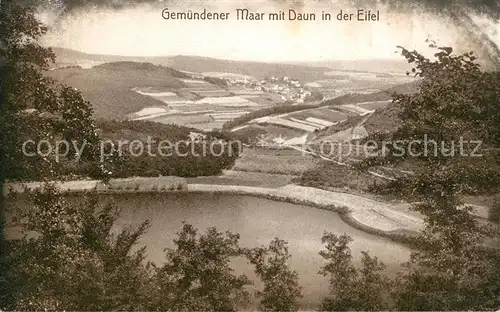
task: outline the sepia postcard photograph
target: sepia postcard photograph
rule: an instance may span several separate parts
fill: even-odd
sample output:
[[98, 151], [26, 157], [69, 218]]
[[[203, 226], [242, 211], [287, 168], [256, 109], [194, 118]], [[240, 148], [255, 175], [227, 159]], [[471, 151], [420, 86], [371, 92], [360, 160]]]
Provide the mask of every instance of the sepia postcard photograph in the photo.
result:
[[500, 2], [496, 0], [206, 0], [0, 0], [0, 311], [500, 311]]

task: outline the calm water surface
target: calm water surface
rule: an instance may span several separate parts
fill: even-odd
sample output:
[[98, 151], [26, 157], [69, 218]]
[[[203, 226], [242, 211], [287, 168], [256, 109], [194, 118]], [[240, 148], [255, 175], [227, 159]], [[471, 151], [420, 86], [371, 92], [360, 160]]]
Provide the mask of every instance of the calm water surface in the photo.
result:
[[[366, 250], [387, 264], [389, 272], [398, 271], [400, 263], [407, 260], [410, 250], [387, 239], [365, 233], [353, 228], [341, 220], [336, 213], [307, 206], [274, 201], [248, 196], [217, 194], [170, 193], [172, 194], [135, 194], [105, 195], [104, 199], [115, 203], [123, 209], [117, 228], [139, 223], [147, 219], [151, 220], [151, 227], [139, 243], [146, 246], [149, 259], [160, 264], [164, 259], [164, 248], [173, 246], [172, 241], [182, 225], [183, 220], [202, 231], [214, 225], [220, 231], [227, 230], [241, 234], [240, 245], [244, 247], [253, 247], [268, 244], [273, 238], [278, 237], [289, 242], [289, 249], [292, 256], [290, 263], [293, 268], [298, 271], [304, 295], [302, 302], [304, 309], [315, 309], [321, 297], [328, 294], [328, 284], [325, 278], [317, 273], [324, 261], [317, 253], [324, 248], [320, 240], [325, 231], [340, 235], [345, 233], [355, 239], [350, 245], [355, 262], [359, 263], [361, 251]], [[242, 260], [233, 262], [234, 269], [239, 273], [245, 273], [255, 281], [255, 276], [247, 262]]]
[[[376, 256], [388, 266], [388, 272], [393, 273], [399, 270], [400, 264], [408, 259], [410, 250], [387, 239], [362, 232], [348, 225], [334, 212], [302, 205], [298, 205], [248, 196], [221, 194], [184, 193], [130, 194], [101, 195], [102, 202], [112, 202], [123, 210], [115, 227], [116, 231], [132, 224], [137, 225], [148, 219], [152, 222], [149, 230], [140, 240], [138, 247], [147, 246], [148, 260], [161, 264], [165, 259], [164, 248], [173, 246], [173, 240], [181, 229], [183, 220], [203, 232], [209, 227], [215, 226], [219, 231], [230, 231], [240, 233], [240, 246], [245, 247], [255, 247], [269, 244], [272, 239], [278, 237], [287, 241], [291, 255], [290, 266], [298, 272], [304, 296], [301, 302], [303, 309], [312, 310], [316, 308], [324, 296], [328, 294], [328, 283], [325, 277], [318, 274], [319, 269], [325, 263], [318, 253], [322, 249], [321, 238], [325, 231], [340, 235], [345, 233], [355, 239], [351, 244], [352, 255], [356, 264], [360, 263], [361, 251], [368, 250], [372, 256]], [[244, 259], [237, 259], [231, 263], [237, 273], [245, 273], [251, 279], [256, 281], [252, 266]], [[257, 283], [254, 287], [260, 288], [261, 284]]]

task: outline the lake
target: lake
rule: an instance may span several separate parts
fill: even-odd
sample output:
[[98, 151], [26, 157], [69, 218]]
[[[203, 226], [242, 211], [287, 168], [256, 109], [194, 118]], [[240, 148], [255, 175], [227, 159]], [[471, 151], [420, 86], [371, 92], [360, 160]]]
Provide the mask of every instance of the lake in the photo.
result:
[[[124, 208], [117, 226], [122, 227], [132, 223], [137, 224], [147, 219], [151, 219], [151, 227], [140, 243], [147, 246], [149, 259], [160, 264], [164, 259], [163, 248], [173, 246], [172, 241], [182, 225], [183, 220], [202, 231], [214, 225], [220, 231], [227, 230], [241, 234], [240, 245], [244, 247], [253, 247], [268, 244], [273, 238], [278, 237], [289, 242], [289, 249], [292, 256], [290, 264], [298, 273], [303, 290], [303, 308], [314, 309], [324, 295], [328, 295], [328, 284], [325, 278], [317, 273], [324, 261], [317, 253], [324, 248], [320, 240], [325, 230], [339, 235], [346, 233], [354, 239], [351, 245], [352, 254], [358, 264], [361, 257], [360, 251], [366, 250], [387, 264], [389, 271], [393, 272], [398, 270], [400, 263], [407, 260], [410, 252], [409, 248], [395, 243], [389, 240], [357, 230], [342, 221], [338, 214], [331, 211], [248, 196], [219, 194], [182, 193], [148, 195], [147, 203], [143, 195], [123, 194], [104, 197]], [[234, 261], [234, 267], [237, 272], [243, 272], [255, 281], [252, 268], [243, 261]]]
[[[317, 252], [323, 249], [321, 238], [325, 230], [339, 235], [346, 233], [353, 238], [351, 248], [355, 263], [359, 264], [361, 256], [360, 252], [366, 250], [376, 256], [388, 266], [388, 272], [392, 274], [399, 269], [400, 264], [408, 259], [410, 249], [384, 238], [362, 232], [348, 225], [335, 212], [310, 207], [248, 196], [223, 194], [193, 193], [124, 193], [111, 195], [101, 195], [103, 201], [112, 202], [123, 209], [116, 226], [117, 230], [131, 224], [137, 225], [147, 219], [151, 220], [151, 226], [147, 233], [140, 240], [140, 246], [147, 246], [148, 259], [159, 264], [164, 261], [164, 247], [173, 247], [173, 240], [185, 221], [203, 232], [209, 227], [214, 226], [220, 231], [227, 230], [241, 234], [240, 245], [244, 247], [254, 247], [268, 244], [273, 238], [278, 237], [289, 242], [289, 249], [292, 256], [290, 266], [298, 272], [303, 290], [302, 309], [316, 309], [322, 297], [328, 294], [328, 281], [317, 273], [324, 262]], [[237, 259], [232, 263], [236, 273], [246, 273], [251, 280], [256, 280], [252, 267], [243, 259]]]

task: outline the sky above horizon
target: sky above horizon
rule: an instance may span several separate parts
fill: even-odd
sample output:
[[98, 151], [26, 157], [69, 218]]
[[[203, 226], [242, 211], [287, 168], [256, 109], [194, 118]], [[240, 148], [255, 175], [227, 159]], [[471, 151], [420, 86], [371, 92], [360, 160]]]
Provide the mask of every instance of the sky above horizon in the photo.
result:
[[[295, 62], [368, 59], [391, 59], [402, 58], [395, 53], [397, 45], [427, 53], [428, 49], [426, 39], [434, 40], [441, 46], [461, 46], [468, 50], [458, 29], [445, 19], [415, 12], [395, 14], [381, 6], [364, 7], [363, 9], [379, 10], [381, 20], [374, 22], [348, 21], [337, 21], [335, 17], [341, 8], [344, 12], [355, 13], [358, 8], [349, 6], [347, 1], [319, 5], [315, 2], [306, 2], [300, 7], [294, 8], [298, 12], [316, 12], [317, 21], [248, 21], [236, 20], [235, 8], [246, 8], [254, 12], [275, 12], [292, 8], [289, 3], [279, 5], [268, 2], [257, 2], [247, 3], [227, 0], [201, 5], [197, 2], [177, 4], [171, 2], [167, 5], [162, 3], [156, 6], [146, 5], [118, 10], [98, 9], [76, 11], [64, 18], [56, 18], [55, 12], [43, 12], [39, 15], [42, 21], [52, 28], [43, 40], [46, 45], [72, 49], [88, 53], [130, 56], [194, 55], [236, 60]], [[199, 12], [205, 8], [211, 12], [230, 12], [229, 20], [221, 21], [163, 20], [162, 9], [166, 7], [171, 11], [180, 12], [194, 11]], [[323, 10], [332, 13], [332, 21], [321, 21], [319, 17]]]

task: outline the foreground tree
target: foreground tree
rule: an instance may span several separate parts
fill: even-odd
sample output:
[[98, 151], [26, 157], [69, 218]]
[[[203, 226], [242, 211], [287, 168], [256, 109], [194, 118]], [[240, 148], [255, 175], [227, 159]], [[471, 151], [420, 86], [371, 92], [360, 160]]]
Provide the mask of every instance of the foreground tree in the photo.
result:
[[[16, 5], [11, 1], [2, 1], [0, 13], [1, 46], [0, 57], [3, 67], [1, 84], [2, 100], [0, 115], [0, 138], [4, 175], [6, 180], [37, 180], [61, 178], [63, 165], [76, 158], [81, 162], [93, 162], [97, 166], [99, 148], [98, 143], [99, 139], [96, 133], [90, 103], [84, 100], [80, 92], [71, 87], [57, 83], [43, 74], [56, 59], [52, 51], [39, 45], [38, 41], [48, 30], [36, 19], [33, 11]], [[61, 154], [67, 154], [63, 157], [57, 158], [53, 149], [58, 139], [67, 142], [68, 146], [61, 147]], [[102, 170], [90, 170], [88, 174], [102, 178]], [[50, 142], [52, 147], [40, 145], [38, 153], [35, 146], [43, 140]], [[86, 147], [78, 156], [77, 149], [82, 146]], [[25, 144], [31, 139], [35, 144]]]
[[330, 296], [324, 299], [319, 310], [326, 311], [361, 311], [380, 310], [387, 309], [388, 305], [386, 299], [389, 288], [389, 281], [384, 275], [385, 265], [378, 261], [377, 257], [372, 257], [366, 252], [362, 252], [362, 268], [358, 269], [354, 266], [350, 249], [349, 244], [352, 240], [350, 237], [345, 235], [337, 236], [331, 233], [325, 233], [322, 239], [322, 243], [326, 244], [325, 249], [319, 253], [328, 262], [320, 269], [320, 274], [329, 278], [331, 292]]
[[15, 215], [14, 224], [22, 228], [22, 233], [8, 242], [9, 252], [8, 290], [1, 308], [9, 310], [120, 310], [144, 309], [143, 302], [149, 281], [148, 267], [144, 265], [144, 248], [134, 250], [137, 241], [149, 226], [147, 221], [135, 228], [126, 228], [120, 231], [113, 230], [113, 225], [120, 210], [110, 205], [100, 206], [95, 195], [90, 195], [78, 205], [72, 201], [52, 185], [47, 185], [44, 189], [33, 194], [33, 206], [21, 207]]
[[[38, 43], [38, 39], [46, 32], [46, 28], [37, 21], [32, 10], [18, 6], [15, 1], [3, 0], [0, 4], [0, 68], [1, 72], [0, 89], [0, 194], [4, 193], [5, 180], [39, 180], [60, 178], [64, 176], [61, 162], [52, 155], [43, 156], [36, 154], [29, 158], [25, 154], [33, 152], [33, 147], [23, 151], [23, 144], [29, 140], [37, 142], [44, 140], [53, 143], [58, 139], [75, 142], [78, 147], [87, 142], [87, 147], [81, 155], [80, 160], [89, 164], [89, 175], [100, 178], [108, 175], [96, 162], [97, 138], [91, 117], [91, 110], [88, 102], [84, 101], [79, 92], [68, 86], [57, 85], [43, 74], [55, 57], [50, 49], [43, 48]], [[0, 195], [0, 220], [2, 227], [0, 250], [1, 255], [0, 270], [3, 274], [9, 270], [7, 256], [10, 252], [4, 242], [3, 226], [5, 213], [4, 197]], [[6, 279], [0, 278], [0, 301], [3, 294], [8, 294], [9, 285], [6, 284]], [[68, 161], [75, 158], [75, 145], [70, 145], [67, 151]]]
[[397, 309], [439, 310], [494, 309], [499, 307], [498, 277], [492, 279], [498, 271], [496, 259], [498, 255], [497, 245], [491, 250], [491, 240], [498, 239], [493, 228], [473, 215], [473, 208], [462, 203], [462, 195], [494, 194], [500, 191], [500, 75], [496, 72], [485, 72], [480, 69], [472, 52], [456, 56], [450, 47], [436, 47], [437, 51], [432, 60], [415, 51], [402, 50], [403, 57], [416, 66], [411, 71], [417, 76], [422, 78], [419, 92], [407, 95], [395, 94], [393, 104], [400, 109], [401, 126], [393, 133], [377, 133], [374, 138], [383, 142], [399, 142], [412, 149], [403, 154], [393, 146], [385, 144], [380, 156], [366, 160], [362, 166], [388, 164], [396, 167], [403, 163], [412, 165], [414, 173], [398, 179], [377, 189], [383, 193], [396, 194], [414, 202], [413, 209], [425, 216], [425, 227], [415, 240], [417, 250], [413, 254], [395, 294]]
[[287, 243], [284, 241], [276, 238], [266, 247], [257, 248], [248, 251], [248, 257], [250, 261], [255, 267], [255, 271], [257, 275], [264, 284], [264, 289], [256, 293], [261, 298], [260, 305], [260, 310], [265, 311], [297, 311], [299, 308], [299, 300], [302, 296], [297, 272], [290, 268], [288, 262], [291, 257], [288, 250]]
[[150, 295], [148, 309], [159, 311], [234, 311], [248, 303], [250, 293], [243, 287], [252, 284], [246, 275], [235, 275], [229, 262], [236, 257], [244, 256], [244, 250], [238, 246], [239, 235], [228, 232], [224, 233], [218, 231], [214, 228], [209, 228], [205, 234], [199, 235], [197, 230], [188, 224], [184, 224], [182, 230], [178, 234], [178, 238], [174, 240], [175, 248], [166, 249], [166, 265], [156, 268], [153, 290]]

